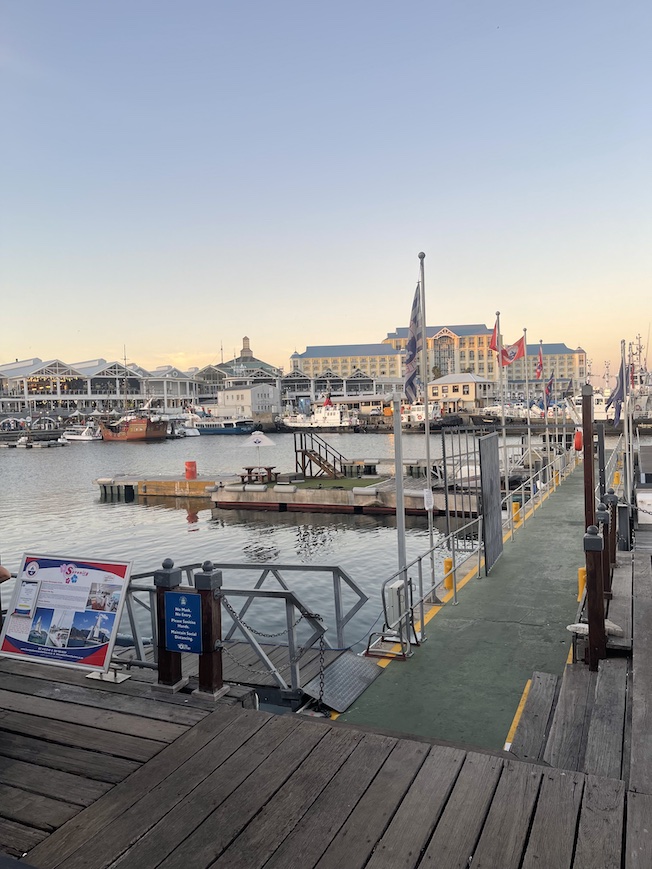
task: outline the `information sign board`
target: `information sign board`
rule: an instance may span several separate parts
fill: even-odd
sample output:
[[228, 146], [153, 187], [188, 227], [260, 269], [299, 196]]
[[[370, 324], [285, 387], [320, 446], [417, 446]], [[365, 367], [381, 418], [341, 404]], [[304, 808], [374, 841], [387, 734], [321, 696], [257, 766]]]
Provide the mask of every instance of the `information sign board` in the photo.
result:
[[108, 671], [129, 582], [131, 562], [25, 554], [22, 559], [0, 638], [0, 655], [44, 663], [95, 671]]
[[166, 650], [171, 651], [201, 653], [202, 649], [201, 620], [201, 598], [199, 594], [192, 592], [165, 592], [165, 608]]

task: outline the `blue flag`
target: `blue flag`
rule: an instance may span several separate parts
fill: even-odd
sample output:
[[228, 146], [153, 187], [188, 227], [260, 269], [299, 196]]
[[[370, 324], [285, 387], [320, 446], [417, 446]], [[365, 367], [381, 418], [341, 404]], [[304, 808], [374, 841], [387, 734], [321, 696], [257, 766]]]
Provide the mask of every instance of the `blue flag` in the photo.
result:
[[626, 393], [627, 375], [627, 371], [623, 358], [617, 380], [617, 384], [615, 389], [611, 394], [605, 406], [606, 411], [613, 405], [614, 409], [614, 418], [613, 423], [616, 427], [620, 421], [622, 406]]
[[554, 379], [554, 371], [553, 371], [549, 380], [546, 384], [545, 389], [545, 395], [546, 405], [549, 405], [553, 393]]
[[408, 340], [406, 346], [405, 369], [406, 376], [405, 385], [405, 393], [409, 403], [414, 403], [417, 398], [418, 372], [418, 362], [419, 354], [422, 350], [422, 325], [420, 291], [420, 286], [417, 284], [411, 312]]

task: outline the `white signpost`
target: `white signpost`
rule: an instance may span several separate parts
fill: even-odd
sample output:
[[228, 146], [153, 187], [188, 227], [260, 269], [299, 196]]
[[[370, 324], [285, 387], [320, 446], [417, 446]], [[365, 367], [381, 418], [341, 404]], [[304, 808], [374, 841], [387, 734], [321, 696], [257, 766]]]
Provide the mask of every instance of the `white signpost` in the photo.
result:
[[123, 562], [24, 554], [0, 638], [0, 655], [36, 662], [93, 671], [108, 671], [128, 587], [132, 562]]

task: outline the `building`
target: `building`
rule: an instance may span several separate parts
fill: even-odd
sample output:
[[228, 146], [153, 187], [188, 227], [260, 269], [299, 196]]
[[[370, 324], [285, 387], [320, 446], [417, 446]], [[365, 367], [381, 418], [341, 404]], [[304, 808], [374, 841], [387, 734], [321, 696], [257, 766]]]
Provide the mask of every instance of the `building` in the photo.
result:
[[464, 411], [471, 412], [484, 407], [495, 400], [496, 392], [496, 383], [469, 373], [459, 373], [446, 375], [430, 382], [428, 386], [428, 399], [433, 405], [438, 403], [443, 413]]
[[[428, 380], [455, 373], [471, 373], [488, 380], [496, 380], [498, 375], [495, 355], [489, 348], [493, 331], [483, 324], [426, 327], [426, 335], [428, 362]], [[404, 356], [409, 334], [408, 328], [398, 328], [384, 339], [383, 344], [389, 345]], [[421, 358], [418, 362], [419, 378], [423, 379], [421, 373]]]
[[[527, 344], [527, 355], [505, 367], [507, 388], [510, 398], [525, 398], [525, 373], [527, 364], [527, 369], [530, 397], [542, 396], [544, 386], [553, 376], [556, 383], [556, 391], [560, 391], [563, 384], [564, 391], [578, 392], [587, 379], [587, 363], [585, 351], [580, 347], [574, 350], [561, 343]], [[540, 345], [542, 349], [543, 371], [541, 378], [536, 380], [536, 370]]]

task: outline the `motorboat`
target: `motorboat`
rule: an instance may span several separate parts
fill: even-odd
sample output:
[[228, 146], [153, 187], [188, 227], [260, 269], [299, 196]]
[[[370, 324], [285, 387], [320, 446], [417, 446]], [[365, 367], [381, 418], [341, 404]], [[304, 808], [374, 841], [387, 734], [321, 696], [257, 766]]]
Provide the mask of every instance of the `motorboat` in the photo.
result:
[[70, 426], [64, 430], [62, 437], [68, 442], [75, 441], [87, 442], [102, 441], [102, 431], [93, 424], [82, 425], [80, 424]]
[[185, 429], [185, 436], [208, 435], [233, 435], [250, 434], [257, 429], [253, 418], [225, 418], [213, 417], [208, 415], [202, 416], [195, 414], [190, 414], [185, 420], [181, 428]]
[[359, 419], [356, 413], [341, 405], [335, 405], [329, 401], [317, 407], [310, 413], [289, 413], [282, 417], [283, 425], [291, 429], [312, 429], [326, 431], [335, 431], [339, 430], [354, 431], [359, 427]]

